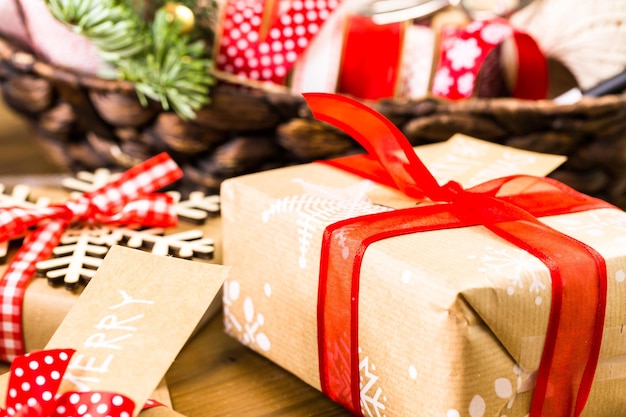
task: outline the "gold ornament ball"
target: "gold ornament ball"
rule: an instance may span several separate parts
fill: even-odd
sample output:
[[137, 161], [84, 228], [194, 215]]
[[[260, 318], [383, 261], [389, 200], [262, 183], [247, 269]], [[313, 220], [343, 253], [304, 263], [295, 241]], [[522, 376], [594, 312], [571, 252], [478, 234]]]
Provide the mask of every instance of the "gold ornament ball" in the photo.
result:
[[184, 34], [190, 32], [193, 28], [195, 24], [195, 17], [193, 12], [190, 8], [183, 4], [173, 2], [169, 2], [164, 5], [165, 10], [168, 15], [168, 19], [170, 22], [177, 21], [180, 25], [180, 33]]

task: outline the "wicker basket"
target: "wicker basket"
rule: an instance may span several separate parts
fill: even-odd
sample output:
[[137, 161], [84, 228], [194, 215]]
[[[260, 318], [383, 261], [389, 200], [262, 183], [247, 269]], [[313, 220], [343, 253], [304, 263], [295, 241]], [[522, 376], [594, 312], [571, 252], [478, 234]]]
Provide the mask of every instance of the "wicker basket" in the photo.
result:
[[[54, 157], [74, 170], [104, 167], [125, 168], [161, 151], [169, 152], [186, 171], [182, 190], [200, 189], [214, 193], [225, 178], [272, 168], [361, 152], [356, 142], [335, 129], [313, 120], [302, 98], [288, 93], [257, 90], [222, 83], [212, 90], [212, 104], [199, 112], [195, 120], [186, 123], [173, 113], [164, 111], [156, 104], [146, 108], [140, 105], [130, 83], [83, 76], [39, 61], [31, 54], [18, 50], [8, 41], [0, 39], [0, 82], [5, 103], [30, 120], [38, 135]], [[457, 132], [523, 149], [567, 155], [569, 161], [554, 173], [553, 177], [585, 193], [603, 198], [626, 209], [626, 94], [593, 98], [586, 98], [573, 105], [558, 105], [551, 101], [525, 101], [514, 99], [475, 99], [453, 102], [429, 98], [413, 101], [383, 100], [370, 104], [401, 128], [413, 145], [443, 141]]]

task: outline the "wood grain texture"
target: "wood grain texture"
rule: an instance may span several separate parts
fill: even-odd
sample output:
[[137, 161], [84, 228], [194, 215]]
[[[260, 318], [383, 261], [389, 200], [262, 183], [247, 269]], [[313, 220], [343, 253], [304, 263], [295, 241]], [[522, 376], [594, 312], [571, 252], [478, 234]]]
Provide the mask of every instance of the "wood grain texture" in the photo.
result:
[[39, 174], [69, 172], [67, 168], [57, 164], [37, 140], [30, 127], [24, 118], [7, 108], [0, 97], [0, 175]]
[[168, 373], [166, 379], [171, 392], [173, 405], [175, 410], [189, 417], [212, 416], [234, 416], [245, 417], [268, 416], [282, 417], [329, 416], [350, 416], [348, 412], [325, 397], [319, 392], [256, 353], [248, 349], [223, 332], [222, 315], [218, 313], [204, 329], [191, 339]]

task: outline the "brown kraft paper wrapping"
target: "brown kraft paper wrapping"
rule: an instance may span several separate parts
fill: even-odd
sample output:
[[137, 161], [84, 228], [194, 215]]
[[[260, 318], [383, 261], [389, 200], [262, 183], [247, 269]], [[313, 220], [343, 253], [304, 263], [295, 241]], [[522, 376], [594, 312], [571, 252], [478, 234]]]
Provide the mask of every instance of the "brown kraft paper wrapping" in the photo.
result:
[[[370, 246], [364, 256], [360, 282], [359, 327], [361, 402], [364, 415], [471, 417], [523, 417], [528, 414], [536, 370], [542, 352], [551, 300], [550, 279], [547, 268], [537, 259], [479, 227], [428, 232], [386, 239]], [[222, 187], [222, 215], [224, 230], [224, 263], [234, 267], [224, 286], [224, 316], [226, 332], [319, 389], [317, 342], [317, 291], [321, 238], [325, 226], [341, 219], [391, 209], [371, 202], [394, 192], [356, 176], [321, 164], [311, 164], [275, 170], [227, 180]], [[605, 209], [541, 218], [545, 223], [595, 248], [606, 259], [608, 276], [608, 306], [599, 364], [585, 416], [602, 417], [622, 415], [626, 405], [626, 336], [622, 332], [626, 310], [626, 214], [618, 209]], [[467, 187], [473, 178], [488, 179], [517, 173], [548, 174], [529, 162], [540, 157], [504, 148], [495, 153], [476, 151], [487, 144], [461, 140], [460, 147], [415, 149], [439, 181], [455, 179]]]

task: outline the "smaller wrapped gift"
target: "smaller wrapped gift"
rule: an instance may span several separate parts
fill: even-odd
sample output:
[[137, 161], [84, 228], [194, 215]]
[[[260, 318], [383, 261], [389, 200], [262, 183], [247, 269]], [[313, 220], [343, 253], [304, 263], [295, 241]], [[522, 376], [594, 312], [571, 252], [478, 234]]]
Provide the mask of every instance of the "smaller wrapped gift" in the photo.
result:
[[216, 265], [194, 263], [117, 246], [111, 249], [93, 279], [57, 329], [45, 349], [15, 357], [10, 373], [0, 376], [0, 399], [1, 415], [32, 415], [56, 417], [83, 416], [137, 416], [143, 409], [150, 408], [149, 415], [160, 416], [180, 415], [170, 409], [153, 404], [149, 399], [218, 292], [228, 272], [228, 268]]
[[544, 156], [458, 137], [445, 145], [412, 149], [390, 122], [360, 103], [341, 96], [314, 94], [305, 96], [317, 118], [340, 127], [362, 143], [369, 154], [243, 176], [226, 181], [221, 189], [224, 263], [234, 268], [224, 287], [224, 316], [226, 332], [338, 401], [356, 415], [477, 417], [488, 416], [614, 416], [623, 413], [626, 375], [624, 341], [626, 262], [626, 213], [606, 203], [581, 194], [546, 177]]
[[[159, 254], [193, 259], [193, 262], [221, 263], [221, 227], [219, 218], [208, 213], [211, 203], [216, 215], [219, 209], [219, 198], [198, 193], [191, 193], [188, 199], [182, 200], [177, 192], [152, 193], [179, 178], [180, 172], [176, 164], [164, 153], [138, 165], [123, 173], [113, 173], [107, 170], [99, 170], [93, 173], [82, 172], [75, 178], [57, 178], [47, 183], [45, 178], [30, 182], [34, 185], [15, 184], [9, 192], [0, 184], [0, 222], [3, 232], [0, 250], [7, 249], [6, 258], [0, 268], [0, 300], [4, 308], [0, 338], [0, 358], [9, 363], [15, 355], [43, 348], [88, 284], [112, 246], [118, 244]], [[205, 324], [221, 307], [219, 296], [209, 307], [199, 325]], [[108, 203], [112, 207], [107, 216], [101, 208]], [[53, 232], [46, 228], [61, 225]], [[82, 218], [78, 213], [85, 207]], [[80, 191], [71, 192], [67, 188]]]

